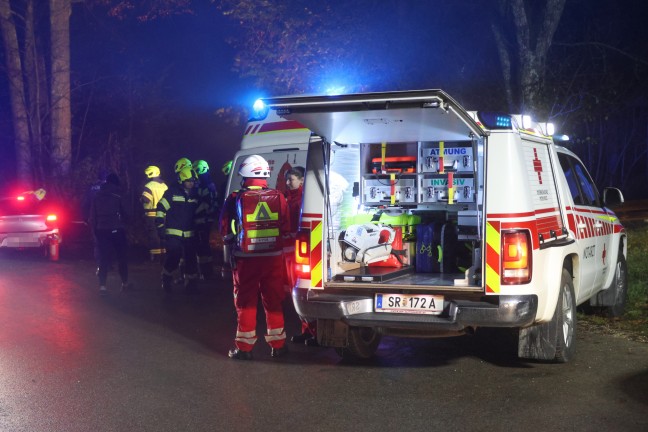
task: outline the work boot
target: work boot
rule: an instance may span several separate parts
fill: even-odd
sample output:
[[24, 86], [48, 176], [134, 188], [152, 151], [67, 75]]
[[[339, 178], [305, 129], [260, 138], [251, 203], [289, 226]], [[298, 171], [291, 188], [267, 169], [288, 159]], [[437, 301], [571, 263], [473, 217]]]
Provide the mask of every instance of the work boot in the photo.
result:
[[285, 346], [278, 348], [272, 348], [271, 351], [271, 357], [275, 358], [280, 357], [288, 353], [288, 349], [287, 346], [283, 345]]
[[243, 351], [237, 348], [234, 348], [229, 350], [228, 354], [229, 358], [237, 360], [252, 360], [253, 358], [252, 352], [247, 351]]
[[121, 287], [121, 292], [133, 291], [132, 290], [132, 284], [128, 282], [122, 282]]
[[172, 276], [167, 274], [162, 274], [162, 287], [164, 291], [168, 294], [172, 293], [172, 288], [173, 280]]
[[101, 285], [99, 289], [99, 292], [101, 296], [106, 296], [108, 293], [106, 286]]

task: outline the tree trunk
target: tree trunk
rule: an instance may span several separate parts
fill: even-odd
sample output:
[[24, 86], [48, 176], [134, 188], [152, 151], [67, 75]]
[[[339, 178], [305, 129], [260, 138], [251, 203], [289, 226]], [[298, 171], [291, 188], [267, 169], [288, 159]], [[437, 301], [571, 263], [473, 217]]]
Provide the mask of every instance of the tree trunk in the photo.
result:
[[51, 52], [51, 124], [52, 164], [53, 174], [60, 179], [69, 173], [71, 161], [71, 112], [70, 89], [70, 43], [69, 39], [71, 6], [70, 0], [50, 0]]
[[[492, 30], [497, 44], [505, 82], [508, 78], [507, 89], [507, 98], [512, 92], [509, 88], [515, 87], [510, 82], [512, 78], [510, 73], [511, 65], [509, 60], [515, 58], [517, 62], [519, 97], [517, 109], [523, 112], [533, 112], [537, 114], [541, 112], [543, 84], [546, 71], [545, 66], [547, 54], [564, 8], [565, 0], [547, 0], [542, 11], [543, 21], [537, 30], [531, 28], [524, 0], [501, 0], [493, 10], [499, 14], [497, 20], [500, 22], [493, 22]], [[515, 36], [515, 42], [504, 40], [503, 35], [508, 33], [504, 28], [508, 20], [507, 13], [510, 9]]]
[[36, 184], [42, 185], [45, 179], [44, 156], [48, 153], [44, 152], [44, 136], [46, 132], [44, 121], [48, 116], [49, 108], [47, 75], [45, 69], [45, 60], [43, 56], [41, 47], [37, 41], [35, 26], [35, 20], [33, 0], [27, 0], [25, 13], [24, 74], [26, 84], [28, 113], [31, 139], [32, 175]]
[[16, 178], [26, 187], [32, 187], [30, 140], [28, 118], [25, 102], [25, 90], [22, 72], [22, 66], [17, 35], [9, 0], [0, 0], [0, 28], [3, 38], [9, 87], [14, 134], [16, 157]]

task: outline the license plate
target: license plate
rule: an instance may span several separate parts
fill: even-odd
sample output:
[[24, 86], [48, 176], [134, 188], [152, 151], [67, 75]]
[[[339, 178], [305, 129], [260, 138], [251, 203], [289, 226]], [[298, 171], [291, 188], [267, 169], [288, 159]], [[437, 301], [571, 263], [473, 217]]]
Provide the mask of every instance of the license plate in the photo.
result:
[[444, 301], [444, 297], [436, 295], [422, 295], [418, 294], [414, 295], [406, 294], [375, 294], [375, 312], [421, 314], [427, 314], [438, 315], [443, 311]]

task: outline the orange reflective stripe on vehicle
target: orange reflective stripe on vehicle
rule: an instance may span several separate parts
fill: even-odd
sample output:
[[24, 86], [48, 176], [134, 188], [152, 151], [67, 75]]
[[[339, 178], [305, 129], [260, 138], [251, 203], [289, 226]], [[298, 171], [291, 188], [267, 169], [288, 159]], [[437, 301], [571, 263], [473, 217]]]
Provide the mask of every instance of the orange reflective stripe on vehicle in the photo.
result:
[[486, 272], [485, 276], [486, 282], [486, 294], [492, 294], [499, 293], [500, 289], [500, 262], [501, 240], [501, 235], [500, 231], [501, 227], [501, 222], [486, 222], [486, 232], [485, 236], [487, 245], [486, 246]]

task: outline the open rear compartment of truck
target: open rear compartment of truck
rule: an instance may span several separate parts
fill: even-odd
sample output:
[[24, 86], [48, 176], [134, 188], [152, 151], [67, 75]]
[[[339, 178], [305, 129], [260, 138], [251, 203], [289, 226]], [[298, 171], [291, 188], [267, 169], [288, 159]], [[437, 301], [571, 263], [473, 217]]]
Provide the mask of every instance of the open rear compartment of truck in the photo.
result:
[[[483, 171], [483, 139], [466, 135], [461, 141], [453, 134], [442, 134], [438, 131], [420, 137], [421, 141], [386, 141], [350, 143], [336, 142], [330, 146], [327, 178], [330, 188], [326, 220], [329, 276], [326, 283], [328, 288], [345, 288], [369, 286], [386, 290], [437, 290], [482, 293]], [[335, 179], [344, 179], [349, 183], [340, 187]]]
[[[323, 289], [332, 289], [394, 292], [403, 293], [436, 291], [475, 296], [484, 293], [483, 261], [484, 241], [484, 149], [488, 135], [473, 117], [442, 91], [426, 91], [354, 96], [301, 98], [269, 101], [278, 114], [301, 123], [323, 138], [321, 143], [311, 144], [307, 171], [315, 175], [307, 178], [305, 193], [310, 194], [314, 188], [307, 182], [317, 182], [324, 202], [322, 270]], [[308, 213], [308, 201], [312, 197], [306, 196], [303, 212]]]

